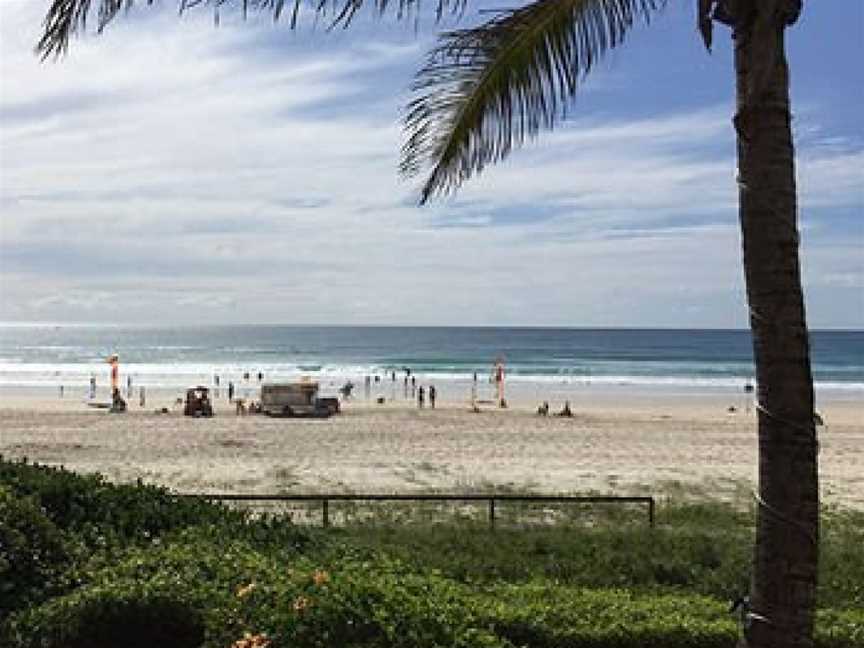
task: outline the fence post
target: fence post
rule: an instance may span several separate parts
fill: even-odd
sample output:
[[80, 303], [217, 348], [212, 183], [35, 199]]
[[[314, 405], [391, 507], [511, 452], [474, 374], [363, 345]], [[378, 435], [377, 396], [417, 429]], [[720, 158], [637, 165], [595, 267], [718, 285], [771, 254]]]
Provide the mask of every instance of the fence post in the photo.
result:
[[329, 528], [329, 502], [325, 497], [322, 501], [322, 518], [323, 528]]
[[490, 529], [494, 531], [495, 529], [495, 499], [490, 497], [489, 502], [489, 521]]
[[649, 502], [649, 523], [652, 530], [655, 526], [655, 502], [652, 496]]

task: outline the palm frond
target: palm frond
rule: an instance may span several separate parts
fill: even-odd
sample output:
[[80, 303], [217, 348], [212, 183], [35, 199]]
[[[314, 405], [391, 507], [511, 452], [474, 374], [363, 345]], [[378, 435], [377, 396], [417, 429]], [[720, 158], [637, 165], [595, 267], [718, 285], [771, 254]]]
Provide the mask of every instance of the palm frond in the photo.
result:
[[[220, 10], [224, 7], [233, 7], [239, 10], [244, 18], [251, 12], [262, 12], [271, 14], [274, 22], [278, 22], [286, 9], [290, 7], [290, 28], [296, 28], [301, 5], [306, 3], [317, 17], [330, 18], [330, 29], [338, 26], [347, 27], [357, 12], [367, 4], [379, 15], [383, 15], [392, 9], [398, 19], [416, 18], [421, 6], [421, 0], [177, 0], [180, 14], [201, 5], [213, 8], [215, 22], [219, 23]], [[43, 60], [53, 57], [59, 57], [67, 52], [71, 37], [86, 32], [88, 23], [96, 12], [97, 31], [101, 32], [120, 12], [138, 5], [149, 6], [155, 4], [157, 0], [53, 0], [43, 21], [43, 33], [36, 47], [36, 52]], [[447, 12], [455, 14], [463, 10], [467, 0], [435, 0], [435, 16], [439, 19]]]
[[487, 165], [505, 158], [514, 147], [543, 128], [551, 128], [562, 117], [585, 75], [606, 51], [620, 44], [637, 18], [648, 22], [651, 14], [664, 6], [666, 0], [539, 0], [523, 8], [503, 12], [479, 27], [444, 33], [411, 87], [416, 96], [408, 105], [404, 124], [406, 135], [400, 166], [402, 175], [414, 176], [423, 168], [432, 167], [422, 189], [421, 204], [437, 193], [448, 193]]

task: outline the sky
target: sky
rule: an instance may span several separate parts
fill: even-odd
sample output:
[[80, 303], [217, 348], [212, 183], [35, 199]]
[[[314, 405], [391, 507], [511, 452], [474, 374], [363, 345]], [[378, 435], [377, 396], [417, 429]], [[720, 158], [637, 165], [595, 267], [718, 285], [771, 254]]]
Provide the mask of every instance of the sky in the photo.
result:
[[[263, 16], [240, 17], [224, 10], [218, 29], [208, 8], [179, 15], [173, 0], [121, 16], [101, 34], [78, 38], [62, 61], [42, 63], [32, 53], [49, 0], [0, 0], [0, 321], [171, 324], [233, 323], [745, 328], [747, 324], [735, 177], [733, 69], [728, 30], [717, 26], [714, 53], [706, 53], [695, 30], [694, 0], [675, 0], [647, 27], [641, 25], [590, 74], [564, 122], [465, 184], [456, 194], [417, 207], [420, 179], [404, 180], [397, 175], [402, 119], [412, 77], [435, 40], [435, 21], [422, 16], [418, 26], [361, 12], [348, 30], [326, 31], [307, 18], [296, 32]], [[864, 3], [860, 0], [806, 1], [804, 15], [788, 33], [805, 294], [810, 328], [864, 328]], [[470, 4], [461, 22], [445, 21], [444, 28], [475, 23], [483, 4]]]

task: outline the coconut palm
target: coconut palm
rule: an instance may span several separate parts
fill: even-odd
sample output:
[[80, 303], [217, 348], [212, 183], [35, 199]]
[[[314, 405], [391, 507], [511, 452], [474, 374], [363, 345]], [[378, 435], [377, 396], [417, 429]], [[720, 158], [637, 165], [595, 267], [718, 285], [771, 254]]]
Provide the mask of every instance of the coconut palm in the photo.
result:
[[[734, 41], [737, 105], [733, 121], [738, 147], [739, 214], [757, 381], [759, 456], [758, 521], [750, 599], [746, 607], [743, 644], [754, 648], [811, 646], [817, 572], [819, 498], [813, 393], [798, 255], [797, 207], [784, 31], [798, 19], [802, 0], [698, 0], [698, 29], [710, 50], [714, 22], [730, 27]], [[415, 98], [408, 107], [400, 170], [409, 176], [427, 169], [419, 201], [456, 189], [463, 181], [507, 156], [513, 147], [558, 121], [593, 65], [608, 50], [621, 44], [632, 25], [650, 18], [666, 0], [537, 0], [520, 8], [498, 12], [480, 26], [444, 33], [415, 79]], [[91, 0], [54, 0], [46, 17], [44, 34], [36, 49], [45, 57], [64, 53], [71, 34], [84, 28]], [[271, 11], [276, 19], [286, 10], [295, 25], [301, 0], [233, 0], [237, 6]], [[340, 0], [329, 7], [333, 25], [347, 25], [364, 0]], [[99, 30], [134, 0], [99, 0]], [[418, 0], [373, 0], [377, 12], [392, 8], [400, 17], [416, 11]], [[466, 0], [438, 0], [437, 13], [462, 10]], [[218, 7], [232, 0], [180, 0], [181, 10], [201, 3]], [[318, 15], [329, 9], [326, 0], [312, 6]]]

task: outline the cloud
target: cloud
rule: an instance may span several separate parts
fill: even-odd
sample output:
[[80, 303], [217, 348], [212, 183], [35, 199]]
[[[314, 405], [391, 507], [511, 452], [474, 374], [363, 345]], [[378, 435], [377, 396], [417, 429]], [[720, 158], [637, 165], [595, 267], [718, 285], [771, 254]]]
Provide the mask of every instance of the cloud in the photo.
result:
[[[728, 105], [708, 102], [643, 113], [621, 109], [573, 119], [465, 185], [459, 194], [418, 210], [416, 182], [397, 178], [400, 112], [409, 80], [430, 40], [416, 39], [409, 30], [362, 26], [350, 33], [298, 35], [260, 21], [214, 29], [208, 14], [190, 14], [179, 21], [172, 11], [143, 11], [117, 21], [103, 36], [76, 41], [69, 57], [57, 64], [41, 64], [31, 55], [44, 7], [29, 0], [11, 0], [0, 5], [0, 302], [5, 317], [27, 320], [197, 321], [202, 307], [210, 321], [236, 322], [599, 325], [638, 323], [732, 326], [746, 323], [740, 265], [734, 144]], [[863, 145], [808, 118], [798, 155], [802, 210], [806, 217], [808, 282], [826, 296], [847, 295], [862, 274], [854, 246], [837, 246], [861, 210]], [[860, 311], [850, 307], [825, 321], [855, 321]]]

